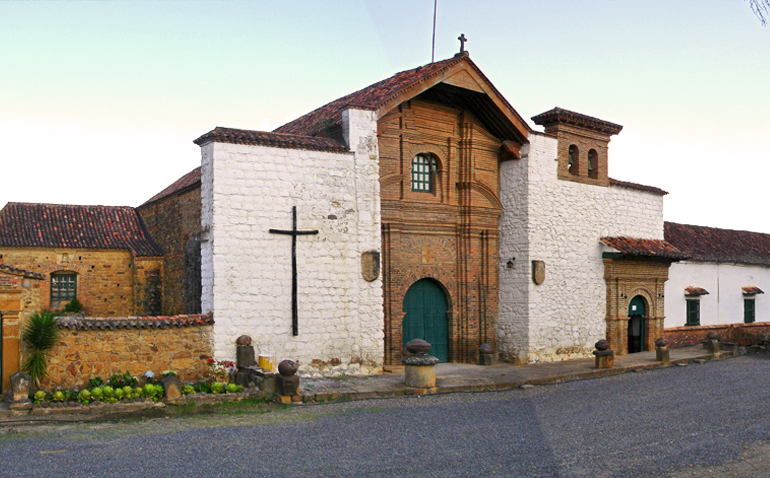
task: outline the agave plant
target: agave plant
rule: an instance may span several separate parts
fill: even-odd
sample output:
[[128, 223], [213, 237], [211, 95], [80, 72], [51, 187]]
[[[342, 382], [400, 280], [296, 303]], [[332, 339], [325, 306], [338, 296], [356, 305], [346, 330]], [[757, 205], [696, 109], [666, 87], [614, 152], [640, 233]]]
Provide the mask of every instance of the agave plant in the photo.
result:
[[22, 341], [28, 354], [23, 364], [24, 371], [30, 375], [36, 386], [40, 387], [40, 381], [47, 376], [47, 367], [48, 351], [56, 345], [59, 335], [59, 330], [54, 313], [48, 310], [41, 310], [31, 315], [22, 333]]

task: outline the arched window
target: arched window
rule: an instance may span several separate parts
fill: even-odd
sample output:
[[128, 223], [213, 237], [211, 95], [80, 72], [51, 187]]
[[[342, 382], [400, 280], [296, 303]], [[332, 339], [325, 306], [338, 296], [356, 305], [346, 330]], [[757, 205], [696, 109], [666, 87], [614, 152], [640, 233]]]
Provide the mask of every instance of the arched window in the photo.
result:
[[50, 309], [58, 309], [63, 307], [77, 297], [77, 274], [73, 272], [55, 272], [51, 273], [50, 302]]
[[569, 160], [568, 163], [568, 172], [572, 175], [579, 175], [579, 152], [577, 146], [573, 144], [569, 146], [568, 155]]
[[411, 172], [411, 190], [417, 192], [426, 192], [430, 193], [434, 192], [435, 184], [435, 179], [437, 167], [436, 159], [430, 154], [424, 153], [420, 153], [413, 158]]
[[591, 149], [588, 153], [588, 174], [590, 178], [598, 179], [599, 168], [598, 159], [598, 154], [595, 149]]

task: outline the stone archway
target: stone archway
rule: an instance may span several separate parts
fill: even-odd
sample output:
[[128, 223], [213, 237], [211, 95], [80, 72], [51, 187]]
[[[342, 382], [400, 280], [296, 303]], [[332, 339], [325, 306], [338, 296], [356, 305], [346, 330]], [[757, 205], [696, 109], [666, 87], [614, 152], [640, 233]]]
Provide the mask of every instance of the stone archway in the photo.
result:
[[620, 258], [608, 258], [604, 257], [607, 307], [606, 320], [606, 338], [617, 355], [629, 353], [629, 312], [632, 300], [638, 297], [644, 302], [645, 308], [643, 337], [640, 346], [641, 350], [654, 350], [654, 341], [661, 336], [663, 328], [664, 310], [664, 285], [668, 277], [669, 262], [624, 257]]

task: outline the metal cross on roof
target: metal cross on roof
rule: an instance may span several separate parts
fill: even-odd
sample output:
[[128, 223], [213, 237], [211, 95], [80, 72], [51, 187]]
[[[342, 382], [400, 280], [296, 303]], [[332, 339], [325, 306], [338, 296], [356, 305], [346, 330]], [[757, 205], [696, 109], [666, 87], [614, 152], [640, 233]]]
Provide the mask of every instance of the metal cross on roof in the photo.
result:
[[458, 37], [458, 41], [459, 39], [461, 43], [460, 53], [463, 53], [465, 50], [464, 46], [467, 39], [464, 34], [465, 33], [460, 33], [462, 34]]
[[318, 234], [319, 230], [297, 231], [297, 217], [296, 206], [292, 206], [292, 230], [269, 229], [270, 233], [289, 235], [292, 235], [292, 336], [298, 336], [298, 315], [297, 280], [296, 240], [298, 235], [309, 235]]

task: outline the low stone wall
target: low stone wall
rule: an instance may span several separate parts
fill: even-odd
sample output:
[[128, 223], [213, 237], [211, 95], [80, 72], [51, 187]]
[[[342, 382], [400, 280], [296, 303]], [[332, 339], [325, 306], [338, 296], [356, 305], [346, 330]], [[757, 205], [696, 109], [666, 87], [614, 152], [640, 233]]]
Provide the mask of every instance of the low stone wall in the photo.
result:
[[679, 327], [664, 329], [663, 335], [669, 342], [669, 347], [696, 345], [705, 340], [709, 332], [713, 331], [716, 332], [721, 340], [727, 342], [733, 342], [745, 346], [757, 344], [761, 344], [761, 336], [765, 334], [770, 334], [770, 322], [758, 322], [747, 324], [743, 323], [702, 326]]
[[93, 376], [99, 376], [106, 380], [112, 374], [128, 371], [136, 377], [150, 370], [158, 377], [165, 370], [175, 370], [182, 381], [199, 379], [207, 368], [205, 358], [213, 355], [213, 318], [207, 314], [197, 315], [182, 315], [170, 317], [139, 317], [117, 318], [63, 317], [58, 318], [61, 333], [59, 343], [51, 352], [48, 365], [49, 377], [43, 382], [43, 388], [50, 389], [57, 387], [80, 388]]

